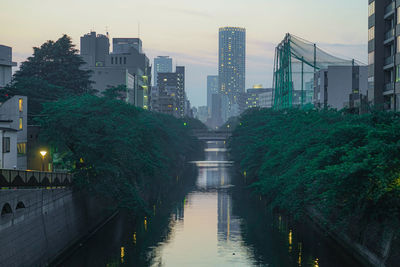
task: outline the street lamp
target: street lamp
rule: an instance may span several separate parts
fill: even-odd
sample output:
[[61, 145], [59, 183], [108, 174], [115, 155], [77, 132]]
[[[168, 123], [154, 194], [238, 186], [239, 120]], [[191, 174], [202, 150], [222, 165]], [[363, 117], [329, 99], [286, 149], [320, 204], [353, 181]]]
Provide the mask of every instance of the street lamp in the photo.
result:
[[40, 153], [42, 157], [42, 171], [44, 171], [44, 159], [47, 153], [48, 152], [43, 150], [41, 151], [40, 152]]

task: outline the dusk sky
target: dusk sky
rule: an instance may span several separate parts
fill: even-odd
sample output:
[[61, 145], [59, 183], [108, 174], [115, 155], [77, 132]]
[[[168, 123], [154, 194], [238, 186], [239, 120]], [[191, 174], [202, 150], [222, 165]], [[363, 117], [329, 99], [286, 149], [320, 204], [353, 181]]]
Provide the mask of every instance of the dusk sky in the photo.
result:
[[154, 57], [161, 55], [170, 55], [174, 60], [174, 64], [186, 66], [186, 91], [193, 106], [206, 105], [206, 76], [217, 74], [218, 54], [218, 28], [222, 26], [236, 26], [245, 27], [247, 31], [246, 87], [250, 88], [254, 84], [262, 84], [266, 87], [271, 87], [272, 83], [274, 48], [288, 32], [314, 42], [327, 51], [346, 58], [354, 58], [367, 63], [367, 27], [368, 5], [366, 0], [208, 0], [197, 1], [187, 0], [155, 0], [139, 1], [115, 0], [111, 1], [99, 0], [1, 0], [0, 17], [0, 44], [13, 47], [13, 61], [22, 62], [31, 55], [33, 46], [39, 46], [47, 40], [55, 40], [64, 33], [70, 35], [79, 49], [79, 37], [92, 30], [104, 34], [107, 26], [111, 38], [116, 37], [138, 37], [138, 25], [140, 21], [140, 34], [145, 52], [152, 62]]

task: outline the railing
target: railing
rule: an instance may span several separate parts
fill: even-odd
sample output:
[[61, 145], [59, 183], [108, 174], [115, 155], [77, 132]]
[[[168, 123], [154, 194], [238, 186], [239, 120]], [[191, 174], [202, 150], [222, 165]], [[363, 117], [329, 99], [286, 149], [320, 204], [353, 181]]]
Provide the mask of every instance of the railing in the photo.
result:
[[394, 57], [392, 56], [388, 56], [390, 57], [385, 58], [384, 62], [384, 66], [389, 65], [394, 63]]
[[385, 33], [385, 41], [389, 39], [394, 37], [394, 29], [393, 29], [389, 30], [389, 31]]
[[388, 91], [394, 90], [394, 83], [387, 83], [386, 85], [385, 83], [384, 90], [385, 92]]
[[34, 186], [32, 187], [42, 186], [62, 186], [71, 185], [72, 181], [72, 175], [68, 173], [45, 172], [35, 171], [27, 171], [4, 169], [0, 169], [0, 187], [27, 187]]
[[395, 1], [392, 2], [392, 3], [386, 6], [385, 11], [385, 16], [394, 11], [395, 9]]
[[230, 131], [207, 131], [201, 130], [199, 131], [194, 131], [192, 132], [193, 136], [194, 136], [201, 140], [224, 140], [229, 139], [229, 138], [232, 134], [232, 132]]

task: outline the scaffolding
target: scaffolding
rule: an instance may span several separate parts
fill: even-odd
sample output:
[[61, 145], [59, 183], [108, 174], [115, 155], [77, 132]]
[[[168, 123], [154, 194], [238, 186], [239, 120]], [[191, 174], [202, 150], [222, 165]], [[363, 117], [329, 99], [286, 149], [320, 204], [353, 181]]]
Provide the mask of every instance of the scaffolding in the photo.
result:
[[362, 65], [354, 60], [348, 60], [336, 57], [318, 48], [316, 44], [295, 36], [288, 33], [280, 44], [275, 48], [274, 71], [274, 79], [273, 83], [274, 91], [273, 104], [275, 109], [284, 109], [294, 107], [302, 107], [308, 104], [312, 104], [314, 99], [314, 81], [315, 73], [322, 69], [326, 69], [329, 66], [347, 66]]

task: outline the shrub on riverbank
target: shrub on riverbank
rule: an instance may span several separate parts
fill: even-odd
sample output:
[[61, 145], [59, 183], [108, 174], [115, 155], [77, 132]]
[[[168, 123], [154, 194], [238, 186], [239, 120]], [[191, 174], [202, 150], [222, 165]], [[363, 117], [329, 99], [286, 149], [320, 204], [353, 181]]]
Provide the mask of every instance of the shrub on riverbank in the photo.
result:
[[296, 110], [275, 111], [266, 109], [252, 109], [244, 114], [230, 141], [231, 155], [240, 170], [246, 177], [246, 181], [257, 193], [263, 195], [274, 206], [301, 216], [308, 207], [315, 208], [333, 221], [340, 222], [357, 222], [361, 227], [373, 222], [386, 223], [395, 226], [399, 226], [400, 188], [400, 113], [378, 112], [361, 116], [334, 111]]
[[57, 148], [62, 160], [71, 170], [74, 174], [74, 180], [76, 185], [89, 191], [105, 196], [118, 203], [119, 207], [131, 209], [138, 213], [146, 211], [155, 203], [165, 195], [171, 187], [175, 186], [186, 163], [198, 155], [201, 145], [199, 141], [190, 135], [190, 129], [184, 121], [170, 116], [146, 111], [112, 98], [89, 95], [83, 95], [69, 98], [46, 104], [39, 120], [41, 127], [41, 137], [52, 146]]

